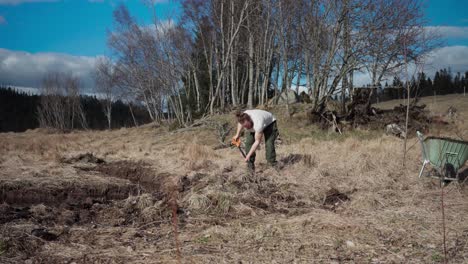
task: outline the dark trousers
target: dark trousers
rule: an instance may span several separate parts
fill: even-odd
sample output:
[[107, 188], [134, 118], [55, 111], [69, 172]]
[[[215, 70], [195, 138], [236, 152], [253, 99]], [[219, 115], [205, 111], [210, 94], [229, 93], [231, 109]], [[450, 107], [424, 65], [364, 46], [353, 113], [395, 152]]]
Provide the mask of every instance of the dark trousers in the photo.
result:
[[[277, 127], [276, 121], [275, 121], [268, 126], [263, 130], [265, 140], [265, 144], [266, 158], [267, 162], [271, 165], [276, 165], [276, 160], [275, 141], [279, 133]], [[249, 152], [252, 146], [255, 141], [255, 132], [247, 132], [246, 137], [245, 145], [246, 149], [246, 153], [250, 153]], [[249, 161], [249, 166], [254, 166], [256, 155], [254, 152]]]

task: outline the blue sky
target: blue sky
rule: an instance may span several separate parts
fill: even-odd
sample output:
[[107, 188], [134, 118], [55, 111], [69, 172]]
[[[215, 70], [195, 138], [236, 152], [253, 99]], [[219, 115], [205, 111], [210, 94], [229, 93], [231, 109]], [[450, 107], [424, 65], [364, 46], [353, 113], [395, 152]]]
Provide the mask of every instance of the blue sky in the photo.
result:
[[[112, 27], [112, 13], [115, 6], [122, 1], [97, 1], [79, 0], [57, 1], [38, 1], [0, 0], [0, 15], [6, 20], [0, 27], [0, 48], [33, 52], [54, 52], [85, 56], [93, 56], [107, 53], [106, 42], [106, 31]], [[151, 23], [152, 18], [151, 11], [139, 0], [124, 1], [131, 13], [142, 23]], [[177, 3], [168, 1], [157, 4], [157, 16], [165, 20], [169, 14], [177, 12]], [[2, 2], [11, 4], [1, 4]]]
[[[151, 24], [151, 13], [141, 0], [123, 0], [119, 1], [109, 0], [0, 0], [0, 84], [8, 84], [34, 87], [39, 85], [38, 79], [47, 69], [56, 68], [67, 69], [83, 77], [85, 86], [91, 84], [89, 73], [97, 56], [110, 54], [106, 44], [106, 31], [112, 27], [112, 12], [116, 5], [123, 2], [127, 5], [132, 15], [136, 17], [138, 21], [144, 24]], [[436, 52], [429, 68], [434, 69], [450, 66], [455, 70], [468, 71], [468, 0], [431, 0], [426, 2], [426, 18], [429, 26], [437, 27], [440, 32], [445, 38], [445, 47]], [[157, 14], [160, 19], [167, 20], [181, 11], [176, 1], [166, 0], [159, 0], [156, 6]]]
[[468, 46], [468, 0], [432, 0], [426, 2], [426, 18], [429, 26], [451, 27], [451, 30], [445, 31], [441, 28], [441, 33], [446, 35], [445, 36], [446, 45], [452, 46], [455, 45], [461, 45]]

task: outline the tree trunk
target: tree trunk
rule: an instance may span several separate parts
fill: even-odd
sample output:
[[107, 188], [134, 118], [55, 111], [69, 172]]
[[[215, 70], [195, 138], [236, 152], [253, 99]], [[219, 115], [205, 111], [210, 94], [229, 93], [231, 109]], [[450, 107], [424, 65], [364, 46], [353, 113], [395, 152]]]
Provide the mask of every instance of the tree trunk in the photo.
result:
[[248, 96], [248, 100], [247, 104], [249, 108], [253, 108], [253, 103], [254, 83], [254, 64], [253, 66], [254, 60], [254, 49], [253, 36], [252, 32], [249, 32], [248, 43], [249, 47], [248, 52], [249, 50], [249, 81]]
[[197, 70], [195, 69], [193, 72], [194, 81], [195, 85], [196, 95], [196, 101], [197, 99], [196, 106], [197, 112], [200, 113], [200, 86], [197, 73], [196, 74]]

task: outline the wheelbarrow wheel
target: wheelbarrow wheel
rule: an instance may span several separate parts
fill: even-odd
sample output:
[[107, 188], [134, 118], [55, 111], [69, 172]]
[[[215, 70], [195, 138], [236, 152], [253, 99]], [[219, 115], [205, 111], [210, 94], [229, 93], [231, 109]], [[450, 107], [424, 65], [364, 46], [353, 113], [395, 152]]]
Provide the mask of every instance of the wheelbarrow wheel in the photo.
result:
[[451, 181], [447, 180], [446, 180], [442, 177], [440, 177], [440, 187], [444, 187], [448, 185]]
[[452, 180], [449, 179], [456, 179], [456, 171], [454, 166], [450, 163], [446, 163], [443, 168], [443, 174], [440, 175], [440, 183], [441, 187], [444, 187], [448, 185]]
[[444, 177], [447, 178], [451, 178], [455, 179], [456, 177], [457, 172], [456, 171], [454, 165], [453, 165], [450, 163], [446, 163], [444, 166]]

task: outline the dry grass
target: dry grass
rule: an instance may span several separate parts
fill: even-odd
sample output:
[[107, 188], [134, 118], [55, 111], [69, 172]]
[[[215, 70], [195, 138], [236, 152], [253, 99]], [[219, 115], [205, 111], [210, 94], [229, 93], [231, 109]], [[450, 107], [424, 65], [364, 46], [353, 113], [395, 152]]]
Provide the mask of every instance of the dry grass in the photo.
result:
[[[167, 208], [167, 200], [177, 196], [179, 233], [183, 263], [324, 263], [435, 263], [443, 261], [440, 206], [440, 190], [436, 180], [417, 178], [420, 163], [420, 150], [415, 139], [410, 139], [406, 165], [402, 165], [402, 140], [371, 131], [356, 132], [342, 137], [324, 134], [313, 127], [296, 123], [304, 118], [299, 110], [296, 117], [286, 120], [279, 109], [275, 109], [279, 118], [280, 133], [285, 140], [277, 148], [278, 158], [284, 162], [284, 168], [278, 171], [266, 166], [264, 148], [257, 153], [257, 174], [249, 175], [237, 149], [212, 150], [218, 144], [215, 133], [204, 128], [180, 133], [172, 133], [163, 128], [146, 127], [102, 132], [84, 132], [61, 135], [36, 132], [0, 135], [0, 143], [5, 144], [0, 161], [2, 189], [10, 185], [21, 191], [30, 186], [53, 190], [69, 186], [85, 188], [95, 185], [105, 194], [106, 187], [123, 188], [131, 183], [127, 180], [79, 170], [72, 164], [63, 164], [53, 157], [75, 152], [91, 152], [110, 163], [122, 161], [145, 162], [155, 173], [155, 178], [162, 190], [149, 190], [155, 193], [133, 193], [128, 198], [91, 206], [96, 215], [94, 228], [88, 223], [73, 226], [59, 242], [39, 243], [35, 252], [27, 259], [84, 263], [109, 261], [131, 263], [177, 263], [171, 215], [171, 208]], [[452, 183], [445, 190], [448, 251], [449, 263], [466, 263], [468, 259], [467, 189]], [[33, 223], [23, 219], [1, 226], [8, 237], [15, 237], [16, 231], [29, 232]], [[50, 208], [37, 205], [30, 209], [36, 216], [46, 215]], [[465, 102], [455, 101], [459, 118], [467, 115]], [[349, 199], [330, 199], [331, 193], [337, 193]], [[49, 228], [61, 228], [59, 223], [49, 223]], [[456, 119], [460, 128], [466, 126], [464, 120]], [[231, 117], [225, 115], [214, 118], [227, 121]], [[30, 238], [18, 236], [23, 241]], [[157, 198], [162, 192], [166, 197]], [[441, 112], [445, 106], [439, 105]]]
[[186, 161], [186, 167], [190, 170], [197, 171], [204, 168], [208, 168], [212, 163], [211, 161], [219, 157], [213, 149], [207, 146], [202, 145], [198, 144], [188, 144], [183, 151], [184, 156], [183, 160]]

